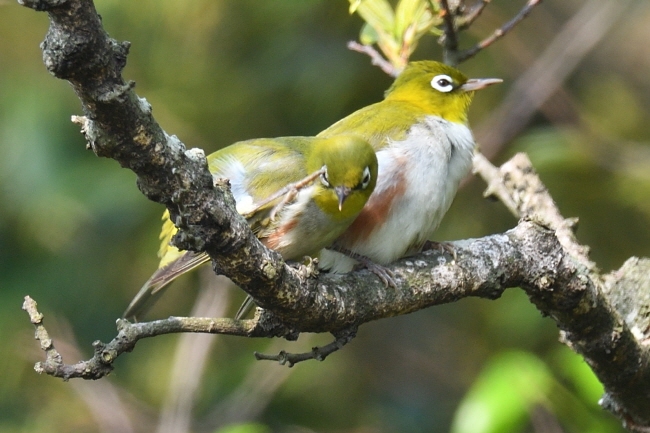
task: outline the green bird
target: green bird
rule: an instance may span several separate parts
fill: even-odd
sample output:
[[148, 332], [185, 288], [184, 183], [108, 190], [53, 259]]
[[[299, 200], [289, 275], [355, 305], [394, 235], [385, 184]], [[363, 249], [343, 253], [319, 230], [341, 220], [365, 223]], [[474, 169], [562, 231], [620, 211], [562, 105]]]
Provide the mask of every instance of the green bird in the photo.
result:
[[[367, 201], [375, 187], [378, 167], [375, 152], [367, 141], [350, 135], [341, 134], [328, 137], [285, 137], [270, 139], [256, 139], [236, 143], [207, 156], [209, 169], [214, 178], [229, 178], [237, 210], [245, 217], [256, 235], [264, 245], [279, 252], [285, 260], [300, 260], [305, 256], [317, 257], [320, 251], [331, 244], [352, 223]], [[177, 277], [209, 261], [207, 254], [179, 250], [169, 243], [177, 230], [166, 211], [163, 216], [159, 267], [144, 285], [125, 311], [124, 317], [134, 319], [144, 314], [163, 293], [163, 289]]]
[[380, 265], [391, 263], [397, 259], [420, 251], [426, 241], [430, 239], [453, 201], [460, 182], [470, 171], [475, 143], [472, 133], [468, 126], [468, 110], [475, 91], [503, 81], [495, 78], [469, 79], [456, 69], [435, 61], [410, 62], [386, 93], [382, 101], [358, 110], [321, 132], [318, 137], [332, 137], [344, 133], [359, 137], [369, 142], [376, 151], [379, 167], [377, 184], [372, 195], [357, 218], [333, 244], [331, 248], [321, 253], [319, 266], [340, 273], [349, 272], [357, 262], [354, 258], [367, 260]]

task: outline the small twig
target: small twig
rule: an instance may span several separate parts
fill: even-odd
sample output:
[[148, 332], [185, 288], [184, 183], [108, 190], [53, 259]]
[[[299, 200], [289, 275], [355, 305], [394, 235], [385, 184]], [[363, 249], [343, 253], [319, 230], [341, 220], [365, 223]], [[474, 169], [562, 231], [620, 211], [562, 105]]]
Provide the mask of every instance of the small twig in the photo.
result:
[[40, 341], [42, 350], [46, 351], [46, 360], [35, 364], [35, 370], [39, 373], [43, 373], [66, 380], [73, 378], [93, 379], [99, 379], [107, 375], [112, 371], [114, 362], [121, 354], [131, 351], [140, 339], [173, 333], [194, 332], [243, 336], [279, 336], [283, 333], [281, 325], [277, 324], [269, 327], [268, 323], [262, 326], [257, 318], [250, 320], [238, 320], [222, 318], [170, 317], [166, 319], [149, 322], [131, 323], [123, 319], [117, 319], [118, 334], [113, 340], [106, 344], [100, 341], [93, 342], [94, 354], [91, 359], [73, 364], [65, 364], [61, 356], [56, 349], [43, 323], [43, 315], [38, 311], [36, 302], [30, 297], [26, 296], [23, 306], [36, 330], [35, 338]]
[[455, 66], [459, 63], [458, 58], [458, 39], [454, 21], [454, 17], [448, 3], [448, 0], [440, 0], [441, 12], [444, 23], [443, 54], [443, 62], [451, 66]]
[[242, 214], [244, 218], [249, 219], [263, 207], [277, 199], [283, 197], [281, 201], [273, 207], [269, 217], [271, 221], [274, 220], [276, 213], [296, 196], [299, 191], [311, 183], [319, 176], [325, 172], [324, 167], [296, 182], [290, 184], [272, 194], [261, 201], [252, 205], [251, 210]]
[[537, 110], [557, 92], [580, 63], [607, 35], [611, 28], [620, 20], [623, 15], [635, 2], [628, 0], [616, 2], [603, 2], [599, 0], [591, 0], [584, 3], [578, 11], [557, 31], [556, 35], [525, 73], [521, 75], [511, 87], [509, 93], [498, 107], [494, 108], [482, 124], [473, 129], [483, 153], [491, 160], [503, 145], [511, 140], [525, 127]]
[[[309, 185], [317, 178], [326, 172], [326, 168], [321, 168], [321, 169], [311, 174], [299, 181], [288, 185], [280, 191], [273, 195], [279, 194], [280, 196], [284, 195], [281, 201], [274, 206], [269, 215], [270, 221], [274, 221], [277, 213], [290, 202], [294, 200], [299, 191]], [[263, 202], [270, 202], [276, 198], [269, 198]]]
[[[41, 348], [46, 354], [46, 360], [44, 364], [40, 362], [35, 365], [35, 370], [39, 373], [45, 371], [44, 365], [54, 364], [52, 365], [62, 364], [62, 357], [59, 352], [55, 349], [53, 342], [43, 324], [43, 320], [44, 316], [38, 311], [36, 302], [30, 297], [26, 296], [23, 304], [22, 309], [28, 313], [31, 322], [35, 328], [35, 339], [39, 341]], [[63, 378], [67, 380], [67, 376]]]
[[334, 335], [335, 339], [332, 343], [322, 346], [313, 347], [310, 352], [300, 353], [289, 353], [283, 350], [276, 355], [269, 355], [255, 352], [254, 355], [257, 360], [265, 360], [278, 361], [282, 365], [288, 364], [288, 367], [292, 367], [297, 363], [312, 359], [320, 361], [325, 360], [327, 356], [339, 350], [349, 343], [356, 335], [357, 326], [353, 326]]
[[518, 218], [532, 219], [545, 226], [553, 229], [559, 241], [565, 250], [579, 263], [592, 272], [596, 269], [596, 265], [589, 258], [589, 249], [578, 242], [574, 232], [578, 220], [574, 218], [564, 218], [544, 185], [535, 171], [530, 160], [526, 154], [522, 153], [517, 154], [499, 168], [494, 167], [484, 156], [477, 152], [474, 157], [474, 172], [480, 175], [486, 182], [488, 186], [484, 195], [489, 196], [493, 195], [499, 198], [508, 209]]
[[529, 15], [533, 8], [542, 2], [542, 0], [529, 0], [526, 4], [515, 17], [498, 29], [494, 31], [492, 35], [482, 40], [473, 47], [458, 53], [457, 60], [458, 63], [465, 61], [474, 56], [483, 49], [488, 47], [511, 31], [515, 26]]
[[[170, 382], [159, 417], [156, 433], [166, 433], [189, 432], [192, 426], [195, 403], [199, 397], [204, 380], [205, 369], [210, 359], [210, 354], [218, 339], [210, 335], [191, 333], [193, 334], [182, 334], [176, 347], [170, 374]], [[228, 287], [234, 285], [224, 276], [215, 276], [211, 269], [205, 267], [200, 274], [201, 280], [200, 289], [190, 316], [197, 317], [221, 317], [225, 315], [231, 292]]]
[[517, 205], [510, 194], [510, 190], [504, 185], [499, 169], [492, 164], [484, 155], [477, 150], [474, 154], [473, 161], [473, 174], [477, 174], [481, 176], [488, 186], [482, 195], [486, 198], [491, 197], [495, 197], [500, 200], [511, 213], [517, 218], [521, 218]]
[[471, 26], [482, 13], [485, 8], [492, 0], [481, 0], [480, 3], [476, 4], [470, 11], [459, 19], [457, 23], [457, 30], [460, 31], [465, 30]]
[[376, 66], [380, 67], [385, 73], [392, 77], [397, 77], [401, 71], [396, 68], [377, 51], [373, 47], [369, 45], [365, 45], [355, 41], [349, 41], [347, 44], [347, 48], [354, 51], [368, 55], [371, 59], [371, 63]]

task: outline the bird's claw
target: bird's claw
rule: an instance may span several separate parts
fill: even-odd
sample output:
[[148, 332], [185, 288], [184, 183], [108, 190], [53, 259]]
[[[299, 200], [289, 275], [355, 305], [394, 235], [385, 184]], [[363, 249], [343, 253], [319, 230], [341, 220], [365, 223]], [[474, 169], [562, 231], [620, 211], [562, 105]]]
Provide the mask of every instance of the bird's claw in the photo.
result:
[[452, 256], [454, 262], [457, 260], [457, 254], [456, 249], [452, 243], [448, 242], [440, 242], [427, 240], [422, 247], [422, 251], [435, 250], [439, 251], [440, 254], [444, 254], [446, 253]]
[[362, 262], [362, 265], [381, 279], [385, 287], [397, 288], [396, 277], [394, 273], [389, 269], [383, 266], [369, 260], [366, 262]]
[[314, 278], [319, 275], [318, 262], [318, 258], [314, 258], [309, 256], [305, 256], [302, 263], [297, 267], [299, 274], [308, 278]]
[[395, 274], [387, 268], [374, 262], [369, 258], [365, 256], [340, 247], [335, 247], [333, 249], [357, 261], [361, 265], [380, 278], [385, 287], [389, 287], [396, 288], [397, 286]]

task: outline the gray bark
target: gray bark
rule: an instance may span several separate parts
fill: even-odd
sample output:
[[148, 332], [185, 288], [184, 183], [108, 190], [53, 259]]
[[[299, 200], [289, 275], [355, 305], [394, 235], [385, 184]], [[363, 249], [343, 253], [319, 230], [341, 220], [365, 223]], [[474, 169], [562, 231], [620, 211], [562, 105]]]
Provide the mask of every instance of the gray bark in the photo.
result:
[[[152, 116], [150, 105], [133, 91], [134, 83], [125, 81], [121, 76], [130, 44], [116, 42], [105, 33], [91, 0], [19, 0], [22, 5], [49, 13], [50, 28], [42, 45], [44, 64], [54, 76], [69, 81], [82, 104], [85, 116], [72, 119], [81, 126], [90, 147], [99, 156], [112, 158], [137, 175], [139, 188], [148, 198], [165, 205], [180, 230], [173, 242], [180, 248], [209, 253], [216, 270], [232, 279], [262, 307], [252, 320], [173, 317], [162, 321], [134, 324], [119, 320], [117, 337], [107, 344], [96, 342], [94, 358], [70, 366], [63, 363], [48, 336], [34, 302], [27, 297], [25, 305], [48, 360], [37, 365], [38, 370], [59, 377], [101, 378], [109, 372], [116, 357], [132, 349], [139, 339], [172, 332], [204, 332], [236, 335], [295, 338], [301, 332], [331, 332], [338, 340], [310, 356], [320, 360], [352, 338], [357, 327], [366, 322], [407, 313], [470, 296], [497, 299], [507, 287], [521, 287], [542, 314], [550, 316], [560, 328], [563, 341], [583, 356], [607, 389], [601, 404], [619, 416], [626, 427], [633, 431], [650, 431], [650, 370], [648, 361], [650, 289], [648, 260], [630, 259], [621, 270], [602, 277], [587, 256], [587, 249], [574, 239], [571, 222], [563, 218], [524, 155], [519, 155], [498, 170], [477, 156], [476, 170], [488, 181], [488, 192], [497, 196], [522, 219], [514, 229], [502, 234], [454, 243], [457, 256], [454, 260], [431, 250], [391, 265], [398, 287], [388, 289], [366, 270], [342, 276], [326, 275], [317, 276], [311, 267], [287, 267], [278, 254], [263, 247], [234, 208], [234, 202], [226, 182], [214, 186], [202, 150], [186, 148], [177, 137], [166, 134]], [[303, 358], [278, 357], [293, 364]]]

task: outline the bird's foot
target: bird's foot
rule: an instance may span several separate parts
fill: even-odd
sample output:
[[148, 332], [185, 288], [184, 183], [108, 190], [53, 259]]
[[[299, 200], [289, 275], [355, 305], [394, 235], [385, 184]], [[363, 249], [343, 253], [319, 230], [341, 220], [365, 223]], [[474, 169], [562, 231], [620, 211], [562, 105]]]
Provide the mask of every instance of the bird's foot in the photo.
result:
[[357, 261], [363, 267], [364, 267], [374, 274], [379, 277], [386, 287], [396, 288], [397, 286], [395, 274], [389, 269], [376, 263], [366, 256], [362, 255], [340, 247], [333, 248], [333, 249]]
[[448, 242], [439, 242], [427, 240], [424, 244], [421, 251], [436, 250], [440, 252], [441, 255], [446, 253], [452, 256], [453, 260], [456, 261], [457, 257], [457, 253], [455, 248], [452, 243]]
[[297, 268], [300, 275], [309, 278], [316, 278], [319, 274], [318, 262], [318, 258], [314, 258], [310, 256], [304, 256], [303, 260]]
[[371, 272], [378, 276], [382, 281], [385, 287], [389, 287], [396, 288], [397, 286], [395, 274], [391, 270], [386, 267], [373, 262], [369, 258], [368, 261], [359, 261], [363, 266]]

